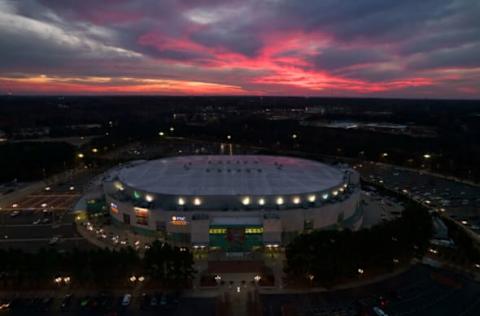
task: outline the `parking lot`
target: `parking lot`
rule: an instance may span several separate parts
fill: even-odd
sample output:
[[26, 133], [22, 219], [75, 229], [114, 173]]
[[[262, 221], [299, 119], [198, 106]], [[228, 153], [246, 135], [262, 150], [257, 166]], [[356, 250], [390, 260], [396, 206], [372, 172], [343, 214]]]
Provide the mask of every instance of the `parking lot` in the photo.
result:
[[383, 185], [388, 188], [407, 195], [413, 199], [439, 211], [446, 214], [460, 223], [480, 235], [480, 187], [467, 184], [460, 182], [434, 176], [424, 172], [417, 172], [382, 164], [372, 163], [363, 163], [355, 165], [356, 170], [360, 172], [364, 179]]
[[73, 215], [69, 212], [73, 204], [78, 200], [84, 187], [88, 184], [91, 173], [82, 173], [66, 181], [61, 181], [55, 184], [47, 185], [36, 191], [23, 195], [17, 196], [14, 200], [3, 206], [0, 212], [0, 248], [6, 249], [11, 248], [16, 248], [28, 251], [34, 251], [46, 247], [55, 247], [62, 250], [68, 250], [74, 248], [88, 248], [93, 247], [76, 232]]
[[[41, 294], [37, 293], [30, 295], [26, 294], [9, 296], [6, 295], [0, 296], [0, 314], [5, 315], [81, 315], [160, 315], [182, 316], [198, 314], [204, 316], [215, 315], [215, 298], [203, 298], [183, 297], [178, 294], [173, 292], [167, 293], [158, 292], [146, 293], [140, 293], [133, 295], [126, 291], [122, 292], [96, 291], [88, 293], [84, 291], [82, 292], [70, 292], [66, 290], [55, 291]], [[127, 300], [126, 294], [131, 295]]]
[[457, 274], [421, 265], [417, 265], [403, 273], [387, 280], [370, 285], [351, 289], [319, 293], [297, 294], [262, 295], [264, 315], [269, 316], [282, 315], [282, 311], [296, 315], [316, 315], [320, 316], [343, 315], [374, 315], [371, 308], [379, 307], [389, 315], [436, 316], [451, 316], [458, 315], [469, 316], [480, 315], [480, 284]]

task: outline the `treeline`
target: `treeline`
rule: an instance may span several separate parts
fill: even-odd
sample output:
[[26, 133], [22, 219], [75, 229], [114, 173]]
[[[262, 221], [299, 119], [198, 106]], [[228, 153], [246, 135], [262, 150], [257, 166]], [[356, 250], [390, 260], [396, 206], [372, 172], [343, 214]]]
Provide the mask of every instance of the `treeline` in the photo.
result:
[[20, 250], [0, 250], [0, 287], [5, 289], [24, 288], [49, 288], [56, 285], [53, 280], [58, 277], [70, 277], [71, 286], [89, 286], [114, 288], [128, 285], [130, 276], [145, 276], [145, 282], [149, 282], [153, 286], [172, 286], [179, 287], [187, 285], [195, 273], [193, 266], [193, 258], [190, 251], [171, 246], [157, 241], [152, 244], [150, 249], [145, 251], [144, 257], [140, 257], [136, 251], [131, 248], [124, 248], [114, 251], [106, 249], [84, 250], [75, 249], [69, 252], [62, 253], [52, 248], [41, 250], [35, 253], [27, 253]]
[[312, 233], [299, 235], [286, 249], [286, 256], [287, 262], [285, 271], [291, 280], [306, 280], [309, 276], [313, 276], [313, 282], [324, 287], [340, 280], [356, 278], [362, 273], [366, 275], [390, 271], [394, 269], [395, 265], [404, 264], [410, 261], [414, 256], [423, 254], [427, 248], [432, 231], [431, 218], [426, 209], [416, 204], [408, 204], [399, 219], [369, 228], [354, 232], [349, 230], [339, 231], [316, 231]]
[[74, 165], [75, 152], [75, 148], [69, 144], [61, 142], [21, 142], [19, 143], [7, 143], [0, 146], [0, 182], [7, 182], [16, 179], [19, 181], [29, 181], [41, 179], [65, 170]]

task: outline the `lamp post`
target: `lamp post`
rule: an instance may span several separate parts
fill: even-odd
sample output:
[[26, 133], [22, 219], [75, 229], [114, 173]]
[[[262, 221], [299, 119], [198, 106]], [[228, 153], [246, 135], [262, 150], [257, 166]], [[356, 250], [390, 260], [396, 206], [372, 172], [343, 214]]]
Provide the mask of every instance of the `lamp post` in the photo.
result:
[[217, 284], [217, 286], [221, 284], [220, 283], [222, 279], [220, 275], [215, 275], [215, 277], [214, 278]]
[[261, 279], [261, 276], [259, 275], [255, 275], [254, 278], [255, 284], [258, 285]]

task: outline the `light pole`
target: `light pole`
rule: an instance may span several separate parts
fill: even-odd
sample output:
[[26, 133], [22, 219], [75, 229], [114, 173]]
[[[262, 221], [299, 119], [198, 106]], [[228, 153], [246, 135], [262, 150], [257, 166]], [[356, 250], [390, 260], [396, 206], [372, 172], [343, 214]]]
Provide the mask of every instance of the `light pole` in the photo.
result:
[[217, 286], [221, 284], [220, 283], [222, 279], [220, 275], [216, 275], [214, 278], [217, 284]]

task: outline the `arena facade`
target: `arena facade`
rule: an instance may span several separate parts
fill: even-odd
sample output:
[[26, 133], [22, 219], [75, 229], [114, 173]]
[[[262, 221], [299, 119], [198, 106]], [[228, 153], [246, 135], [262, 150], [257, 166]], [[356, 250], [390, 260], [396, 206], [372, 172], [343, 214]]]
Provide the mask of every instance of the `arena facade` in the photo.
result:
[[363, 220], [360, 199], [359, 175], [351, 169], [339, 169], [319, 162], [292, 157], [253, 155], [198, 155], [176, 157], [147, 161], [136, 161], [112, 169], [102, 185], [114, 224], [136, 232], [164, 239], [176, 245], [225, 250], [229, 252], [245, 252], [261, 247], [278, 247], [286, 244], [301, 232], [317, 229], [335, 229], [348, 228], [356, 231], [361, 225]]

